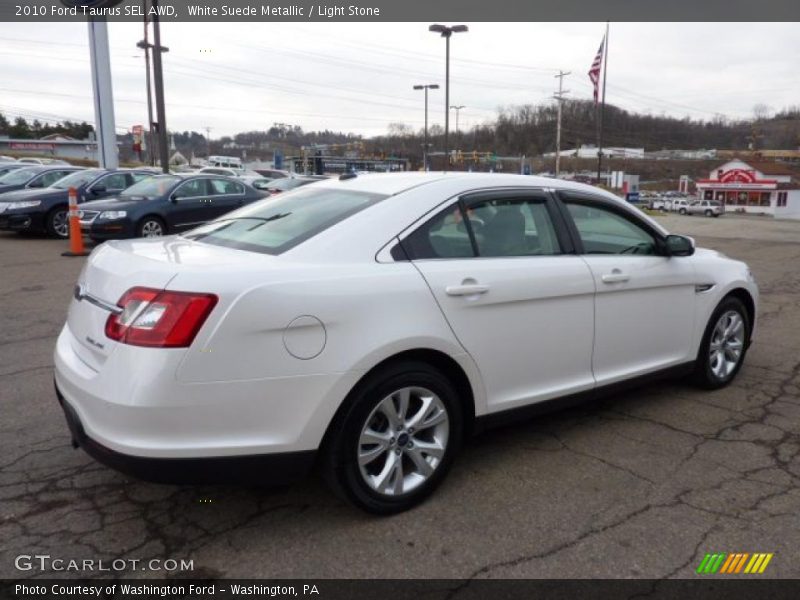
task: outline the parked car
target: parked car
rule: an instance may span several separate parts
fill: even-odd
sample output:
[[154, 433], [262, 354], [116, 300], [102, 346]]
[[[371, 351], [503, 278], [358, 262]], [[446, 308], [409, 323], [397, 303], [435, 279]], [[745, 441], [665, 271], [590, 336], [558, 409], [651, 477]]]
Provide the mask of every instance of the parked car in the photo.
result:
[[23, 168], [13, 170], [0, 177], [0, 194], [23, 189], [40, 189], [48, 187], [62, 178], [76, 171], [83, 170], [83, 167], [65, 167], [57, 166], [53, 167], [45, 166], [32, 166], [28, 165]]
[[265, 177], [261, 177], [250, 182], [250, 183], [255, 189], [268, 192], [271, 184], [275, 180], [270, 178]]
[[659, 196], [655, 196], [650, 199], [649, 204], [649, 208], [653, 210], [660, 210], [666, 212], [668, 209], [668, 201], [663, 198]]
[[81, 207], [80, 220], [82, 232], [97, 241], [137, 237], [156, 237], [186, 230], [221, 216], [234, 209], [263, 198], [264, 194], [255, 190], [244, 182], [221, 176], [205, 175], [158, 175], [137, 183], [115, 197], [86, 203]]
[[275, 179], [285, 178], [290, 176], [290, 173], [288, 171], [277, 169], [255, 169], [253, 170], [266, 178]]
[[0, 229], [24, 232], [44, 232], [54, 237], [69, 238], [68, 205], [68, 192], [71, 187], [76, 189], [78, 202], [81, 203], [119, 193], [134, 183], [152, 176], [152, 172], [122, 169], [115, 170], [97, 169], [87, 169], [74, 172], [60, 179], [47, 188], [24, 189], [0, 195]]
[[690, 204], [690, 200], [686, 198], [675, 198], [668, 203], [668, 209], [673, 212], [677, 212], [683, 215], [687, 214], [687, 209]]
[[235, 169], [223, 167], [204, 167], [197, 172], [203, 174], [223, 175], [229, 177], [237, 178], [250, 184], [254, 181], [263, 178], [258, 172], [241, 169]]
[[272, 195], [278, 194], [290, 190], [322, 180], [327, 179], [325, 176], [298, 176], [296, 177], [290, 177], [273, 180], [269, 184], [267, 191]]
[[697, 249], [690, 238], [669, 234], [661, 225], [614, 195], [586, 185], [531, 176], [469, 173], [402, 173], [329, 179], [243, 208], [173, 238], [114, 242], [95, 248], [79, 278], [54, 357], [56, 390], [75, 442], [99, 460], [133, 475], [159, 481], [240, 480], [283, 484], [304, 474], [316, 462], [337, 492], [364, 510], [386, 514], [408, 509], [423, 500], [443, 479], [469, 433], [552, 405], [555, 398], [588, 399], [649, 378], [690, 373], [703, 388], [719, 388], [731, 383], [742, 365], [755, 324], [758, 290], [747, 265], [710, 250]]
[[18, 158], [18, 162], [27, 164], [42, 165], [67, 165], [71, 164], [66, 161], [59, 159], [50, 158], [28, 157]]
[[691, 203], [687, 206], [685, 214], [691, 215], [702, 214], [708, 217], [718, 217], [725, 212], [725, 208], [723, 204], [717, 201], [709, 200], [704, 200]]

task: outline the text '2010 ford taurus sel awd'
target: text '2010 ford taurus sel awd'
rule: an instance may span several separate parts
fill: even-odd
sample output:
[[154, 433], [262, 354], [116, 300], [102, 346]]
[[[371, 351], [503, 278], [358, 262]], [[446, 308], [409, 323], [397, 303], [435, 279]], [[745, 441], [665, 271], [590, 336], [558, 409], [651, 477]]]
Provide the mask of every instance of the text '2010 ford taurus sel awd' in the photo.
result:
[[695, 249], [691, 239], [674, 235], [611, 194], [580, 184], [516, 175], [421, 174], [349, 176], [321, 182], [250, 205], [178, 237], [109, 243], [95, 249], [82, 272], [55, 353], [57, 391], [75, 441], [98, 459], [131, 474], [158, 481], [250, 480], [278, 483], [298, 477], [317, 459], [334, 490], [358, 506], [376, 513], [392, 513], [416, 505], [442, 481], [463, 439], [477, 429], [523, 411], [536, 412], [552, 399], [592, 397], [653, 375], [691, 374], [698, 384], [712, 389], [728, 384], [740, 369], [754, 329], [758, 291], [747, 265], [709, 250]]

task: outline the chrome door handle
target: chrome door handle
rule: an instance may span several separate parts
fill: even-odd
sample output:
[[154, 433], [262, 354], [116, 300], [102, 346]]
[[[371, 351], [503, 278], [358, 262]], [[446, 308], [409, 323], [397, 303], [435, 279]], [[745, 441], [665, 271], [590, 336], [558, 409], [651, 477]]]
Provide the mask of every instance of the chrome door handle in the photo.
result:
[[468, 296], [480, 294], [483, 294], [489, 291], [489, 286], [478, 284], [463, 284], [461, 285], [447, 286], [445, 290], [446, 294], [452, 296]]
[[630, 276], [621, 272], [617, 270], [613, 270], [611, 274], [605, 274], [601, 276], [601, 280], [605, 283], [609, 284], [614, 283], [625, 282], [629, 280]]

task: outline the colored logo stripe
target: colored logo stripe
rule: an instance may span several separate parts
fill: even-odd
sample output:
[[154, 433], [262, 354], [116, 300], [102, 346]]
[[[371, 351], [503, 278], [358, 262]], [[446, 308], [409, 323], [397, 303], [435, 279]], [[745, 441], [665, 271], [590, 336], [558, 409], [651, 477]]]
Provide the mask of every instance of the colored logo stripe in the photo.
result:
[[740, 573], [751, 574], [758, 574], [763, 573], [774, 555], [773, 553], [706, 553], [696, 571], [699, 574], [736, 574]]

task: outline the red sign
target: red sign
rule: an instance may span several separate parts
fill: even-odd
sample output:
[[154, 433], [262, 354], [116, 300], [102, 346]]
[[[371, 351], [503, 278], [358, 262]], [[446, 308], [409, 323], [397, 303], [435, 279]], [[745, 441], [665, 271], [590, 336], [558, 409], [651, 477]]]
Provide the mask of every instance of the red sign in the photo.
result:
[[725, 183], [756, 183], [755, 171], [751, 170], [737, 169], [732, 169], [719, 175], [719, 181]]
[[10, 142], [10, 150], [55, 150], [55, 144], [37, 142]]

